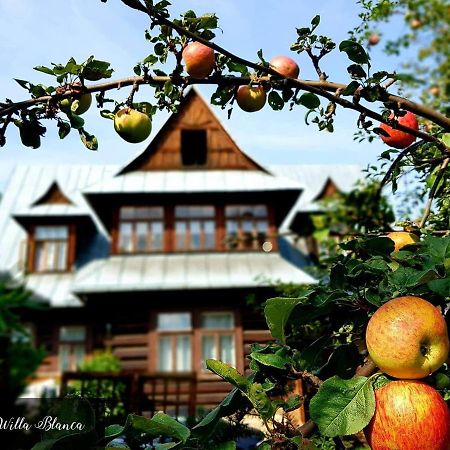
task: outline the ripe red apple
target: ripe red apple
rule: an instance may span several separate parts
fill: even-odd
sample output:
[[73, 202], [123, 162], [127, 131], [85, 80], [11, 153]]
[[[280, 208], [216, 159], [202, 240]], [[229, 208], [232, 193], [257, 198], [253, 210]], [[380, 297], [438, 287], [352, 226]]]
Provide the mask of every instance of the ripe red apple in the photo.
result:
[[[413, 143], [417, 138], [411, 134], [395, 129], [386, 124], [382, 123], [381, 122], [380, 126], [389, 136], [380, 135], [381, 139], [388, 145], [395, 148], [400, 149], [406, 148]], [[418, 122], [416, 116], [410, 112], [406, 112], [406, 114], [397, 118], [398, 123], [402, 125], [413, 129], [418, 131]], [[394, 113], [390, 114], [389, 119], [394, 119]]]
[[380, 40], [380, 36], [376, 33], [372, 33], [369, 37], [368, 40], [368, 44], [372, 46], [376, 45], [378, 44]]
[[426, 377], [441, 367], [448, 358], [449, 344], [446, 322], [439, 309], [424, 299], [413, 296], [403, 296], [389, 301], [380, 307], [369, 320], [366, 332], [366, 342], [368, 351], [371, 357], [380, 370], [393, 377], [404, 379], [416, 379]]
[[262, 109], [266, 102], [266, 92], [262, 86], [255, 86], [243, 85], [238, 88], [236, 95], [236, 100], [238, 104], [241, 109], [247, 112], [254, 112]]
[[182, 53], [182, 55], [185, 65], [186, 72], [191, 76], [195, 78], [205, 78], [212, 72], [215, 62], [214, 50], [198, 42], [192, 42], [185, 47]]
[[398, 231], [394, 232], [388, 233], [386, 237], [387, 237], [394, 241], [395, 247], [394, 251], [398, 251], [405, 246], [411, 244], [415, 243], [419, 241], [419, 237], [416, 234], [404, 231]]
[[423, 382], [411, 380], [392, 381], [374, 392], [376, 402], [375, 413], [371, 421], [365, 430], [365, 436], [372, 450], [450, 450], [450, 412], [446, 403], [437, 391]]
[[151, 120], [146, 114], [128, 107], [119, 110], [114, 117], [114, 127], [117, 133], [126, 141], [132, 143], [139, 143], [145, 140], [150, 134], [152, 127]]
[[417, 29], [421, 27], [422, 25], [422, 23], [420, 19], [415, 18], [410, 21], [410, 25], [412, 29]]
[[285, 56], [281, 55], [273, 58], [269, 63], [270, 67], [272, 68], [280, 74], [286, 77], [293, 78], [298, 78], [300, 70], [298, 65], [292, 58]]

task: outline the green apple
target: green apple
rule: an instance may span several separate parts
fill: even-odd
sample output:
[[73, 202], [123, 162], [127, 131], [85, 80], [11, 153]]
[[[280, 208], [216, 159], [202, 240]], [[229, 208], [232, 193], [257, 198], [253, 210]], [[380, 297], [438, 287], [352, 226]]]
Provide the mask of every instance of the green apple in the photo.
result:
[[145, 114], [132, 108], [127, 107], [119, 110], [114, 117], [114, 127], [117, 133], [126, 141], [132, 143], [139, 143], [145, 140], [150, 135], [152, 127], [151, 119]]
[[70, 111], [76, 115], [80, 115], [86, 112], [90, 108], [92, 101], [92, 97], [91, 93], [87, 93], [82, 95], [78, 98], [65, 98], [60, 101], [60, 107], [62, 111]]
[[395, 378], [408, 379], [415, 379], [427, 377], [441, 367], [447, 361], [449, 350], [449, 342], [445, 320], [439, 309], [424, 299], [413, 296], [403, 296], [389, 301], [380, 307], [369, 320], [366, 332], [366, 342], [369, 354], [381, 371]]

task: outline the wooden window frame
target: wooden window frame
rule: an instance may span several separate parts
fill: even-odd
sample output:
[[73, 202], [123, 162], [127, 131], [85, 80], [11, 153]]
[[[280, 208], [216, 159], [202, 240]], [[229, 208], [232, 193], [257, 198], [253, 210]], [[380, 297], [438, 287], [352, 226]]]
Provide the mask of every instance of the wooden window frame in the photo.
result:
[[[231, 204], [223, 204], [223, 224], [222, 228], [223, 232], [223, 247], [225, 251], [232, 252], [254, 252], [263, 251], [262, 246], [258, 246], [258, 232], [256, 225], [258, 221], [267, 221], [267, 229], [265, 242], [269, 242], [271, 244], [271, 248], [266, 251], [270, 252], [278, 249], [276, 235], [277, 230], [276, 227], [273, 207], [267, 204], [259, 203], [252, 204], [236, 203]], [[243, 235], [245, 232], [242, 227], [242, 223], [245, 219], [241, 216], [226, 216], [226, 207], [257, 207], [260, 206], [265, 206], [267, 213], [264, 217], [252, 217], [253, 224], [252, 235], [252, 249], [245, 246]], [[237, 232], [238, 238], [238, 243], [236, 248], [227, 248], [227, 224], [228, 220], [235, 220], [238, 224], [238, 228]], [[239, 241], [243, 242], [240, 245]]]
[[[244, 358], [243, 335], [241, 313], [238, 309], [204, 308], [181, 308], [176, 310], [160, 310], [152, 312], [150, 318], [149, 345], [150, 353], [148, 369], [150, 373], [158, 373], [159, 351], [159, 336], [166, 336], [191, 335], [191, 367], [192, 373], [195, 373], [198, 379], [210, 379], [217, 376], [204, 370], [202, 357], [202, 335], [217, 335], [217, 340], [222, 335], [231, 335], [234, 337], [235, 359], [235, 366], [242, 374], [244, 370]], [[158, 314], [165, 313], [191, 313], [192, 325], [191, 330], [167, 331], [165, 330], [157, 331], [157, 320]], [[207, 313], [226, 313], [233, 313], [234, 323], [234, 327], [227, 329], [201, 329], [201, 315]], [[172, 358], [176, 358], [175, 352], [176, 348], [176, 339], [172, 338]]]
[[[259, 252], [263, 251], [260, 245], [253, 248], [227, 248], [226, 241], [226, 228], [227, 218], [225, 215], [226, 206], [264, 206], [268, 209], [266, 218], [255, 218], [255, 221], [260, 220], [266, 220], [268, 224], [266, 240], [271, 243], [271, 248], [267, 251], [278, 251], [277, 238], [277, 231], [274, 210], [271, 205], [259, 203], [253, 204], [222, 203], [220, 204], [188, 204], [166, 205], [154, 205], [151, 207], [159, 207], [163, 208], [163, 219], [132, 219], [120, 220], [120, 207], [116, 208], [113, 213], [113, 223], [111, 232], [112, 240], [111, 248], [112, 254], [125, 255], [153, 254], [170, 253], [190, 253], [239, 252]], [[153, 222], [162, 222], [163, 226], [163, 240], [162, 249], [158, 250], [124, 252], [119, 250], [120, 234], [120, 223], [145, 222]], [[209, 248], [189, 249], [191, 248], [178, 249], [176, 245], [176, 224], [177, 220], [186, 222], [195, 221], [210, 221], [214, 222], [214, 248]], [[214, 215], [209, 218], [196, 216], [188, 218], [175, 218], [175, 206], [201, 206], [214, 208]], [[205, 238], [204, 230], [202, 226], [201, 231], [201, 241], [204, 242]], [[188, 229], [186, 240], [187, 242], [189, 235], [189, 231]], [[134, 239], [136, 239], [136, 233], [133, 231]], [[126, 205], [131, 207], [136, 205]]]
[[[216, 245], [217, 225], [217, 212], [215, 206], [210, 204], [206, 204], [202, 205], [175, 205], [174, 209], [173, 240], [173, 251], [178, 253], [187, 252], [191, 253], [204, 252], [213, 252], [217, 251]], [[191, 242], [191, 236], [190, 223], [196, 221], [201, 222], [200, 235], [200, 248], [177, 248], [177, 233], [176, 226], [178, 222], [185, 222], [187, 225], [184, 241], [185, 245]], [[177, 217], [176, 212], [176, 207], [207, 207], [212, 208], [213, 213], [211, 217], [198, 216], [186, 217]], [[204, 245], [206, 241], [206, 235], [203, 224], [205, 222], [212, 222], [214, 225], [214, 234], [213, 241], [214, 243], [212, 248], [205, 248]]]
[[[27, 271], [31, 273], [43, 274], [54, 273], [65, 273], [70, 272], [75, 261], [76, 249], [76, 224], [63, 224], [59, 223], [57, 224], [36, 224], [30, 227], [28, 231], [28, 243], [27, 266]], [[37, 247], [40, 242], [54, 242], [59, 243], [63, 242], [67, 244], [66, 255], [66, 263], [64, 269], [49, 269], [37, 270], [36, 263], [36, 255]], [[36, 239], [36, 227], [66, 227], [68, 230], [68, 235], [67, 239]]]
[[[142, 218], [120, 219], [120, 209], [126, 207], [140, 208], [137, 206], [129, 205], [131, 206], [123, 206], [118, 208], [114, 218], [116, 223], [115, 227], [112, 228], [116, 230], [112, 235], [113, 241], [113, 253], [123, 255], [154, 254], [163, 253], [165, 250], [165, 232], [166, 216], [165, 207], [161, 205], [149, 206], [149, 208], [162, 208], [162, 218], [148, 218], [140, 219]], [[147, 232], [146, 239], [151, 240], [152, 233], [148, 230], [152, 228], [148, 226], [153, 223], [161, 223], [162, 227], [162, 243], [161, 248], [145, 250], [137, 250], [137, 245], [138, 235], [136, 231], [137, 223], [147, 223]], [[125, 251], [120, 249], [120, 245], [121, 233], [120, 228], [123, 223], [131, 224], [132, 226], [131, 238], [133, 249], [132, 251]]]
[[[55, 352], [57, 356], [57, 364], [58, 372], [63, 373], [61, 369], [60, 348], [62, 346], [69, 346], [69, 367], [67, 371], [75, 371], [78, 367], [72, 367], [72, 363], [75, 362], [75, 357], [74, 348], [83, 346], [85, 358], [88, 354], [88, 352], [90, 345], [89, 330], [87, 325], [81, 324], [64, 324], [56, 327], [55, 332]], [[84, 328], [84, 341], [76, 340], [61, 340], [60, 331], [64, 327], [80, 327]]]

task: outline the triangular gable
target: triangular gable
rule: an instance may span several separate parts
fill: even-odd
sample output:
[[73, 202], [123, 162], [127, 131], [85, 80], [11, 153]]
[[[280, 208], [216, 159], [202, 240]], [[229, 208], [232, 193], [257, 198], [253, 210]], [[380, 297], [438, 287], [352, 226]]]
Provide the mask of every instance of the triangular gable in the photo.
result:
[[332, 196], [340, 191], [337, 186], [334, 182], [330, 177], [328, 177], [323, 186], [320, 192], [314, 199], [314, 201], [317, 201], [322, 199], [331, 197]]
[[[187, 170], [191, 169], [200, 170], [254, 170], [268, 172], [240, 149], [224, 128], [219, 120], [208, 105], [193, 87], [192, 87], [183, 100], [178, 113], [172, 114], [164, 125], [146, 149], [136, 158], [121, 170], [118, 175], [134, 171], [150, 171]], [[182, 130], [192, 131], [197, 130], [206, 130], [207, 155], [205, 164], [197, 165], [183, 165], [181, 154]]]
[[57, 182], [55, 180], [50, 186], [46, 192], [34, 202], [33, 202], [31, 206], [35, 206], [47, 204], [63, 204], [72, 205], [73, 203], [64, 193]]

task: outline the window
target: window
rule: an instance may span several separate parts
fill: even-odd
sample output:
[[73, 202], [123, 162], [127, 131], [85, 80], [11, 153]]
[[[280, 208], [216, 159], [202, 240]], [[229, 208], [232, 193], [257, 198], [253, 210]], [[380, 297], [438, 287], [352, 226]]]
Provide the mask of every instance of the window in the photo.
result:
[[175, 211], [175, 250], [190, 250], [194, 251], [207, 250], [211, 250], [215, 248], [215, 210], [213, 206], [176, 206]]
[[231, 206], [226, 206], [225, 210], [226, 230], [226, 245], [227, 249], [245, 250], [259, 250], [263, 248], [265, 250], [271, 247], [268, 241], [269, 226], [268, 217], [268, 211], [266, 205], [235, 205]]
[[192, 371], [192, 351], [191, 347], [192, 321], [191, 314], [187, 312], [179, 312], [175, 313], [160, 313], [157, 317], [157, 330], [158, 336], [157, 340], [158, 354], [157, 370], [161, 372], [188, 372]]
[[181, 157], [183, 166], [201, 165], [205, 165], [207, 161], [207, 137], [206, 130], [181, 130]]
[[83, 326], [62, 326], [59, 330], [59, 346], [58, 350], [59, 360], [59, 367], [61, 372], [72, 371], [76, 370], [80, 364], [84, 359], [86, 352], [86, 328]]
[[119, 252], [126, 253], [145, 253], [163, 250], [164, 222], [163, 220], [164, 212], [162, 207], [121, 207], [119, 217], [119, 241], [118, 246]]
[[236, 355], [234, 329], [234, 315], [230, 312], [208, 312], [201, 314], [200, 322], [201, 332], [201, 356], [203, 364], [202, 369], [206, 372], [206, 367], [205, 363], [206, 359], [218, 359], [233, 366], [236, 366]]
[[37, 272], [66, 271], [68, 268], [68, 245], [69, 233], [68, 226], [36, 226], [34, 230], [34, 240], [35, 244], [33, 260], [33, 270]]

